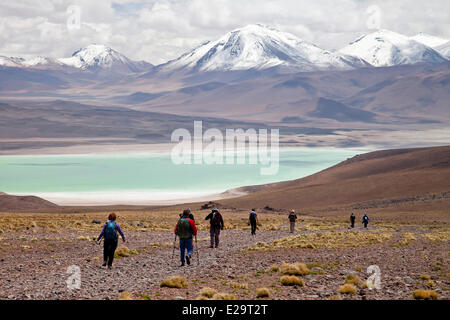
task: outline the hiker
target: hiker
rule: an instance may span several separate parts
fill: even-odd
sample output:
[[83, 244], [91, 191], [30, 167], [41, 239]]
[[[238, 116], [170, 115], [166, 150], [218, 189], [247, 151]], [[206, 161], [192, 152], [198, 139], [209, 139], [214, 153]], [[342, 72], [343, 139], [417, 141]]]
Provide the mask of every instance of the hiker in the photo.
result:
[[249, 221], [251, 226], [251, 234], [254, 235], [256, 234], [257, 225], [258, 221], [257, 215], [254, 208], [253, 208], [250, 213], [249, 217]]
[[290, 213], [288, 217], [290, 222], [290, 233], [294, 233], [295, 229], [295, 221], [296, 223], [297, 216], [294, 210], [292, 209], [290, 212]]
[[[195, 224], [194, 220], [189, 217], [190, 213], [190, 208], [183, 211], [182, 217], [178, 221], [176, 226], [174, 230], [175, 235], [179, 236], [180, 258], [181, 262], [181, 266], [185, 266], [185, 260], [189, 266], [191, 257], [192, 259], [193, 249], [193, 236], [197, 236], [197, 228]], [[187, 255], [184, 254], [187, 249]]]
[[362, 222], [364, 224], [364, 228], [367, 228], [368, 223], [370, 219], [369, 218], [366, 212], [363, 217]]
[[214, 248], [214, 244], [215, 244], [215, 248], [218, 248], [219, 244], [219, 240], [220, 230], [224, 230], [224, 224], [222, 216], [216, 207], [212, 207], [212, 211], [209, 215], [205, 217], [205, 220], [210, 220], [210, 248]]
[[355, 216], [353, 212], [352, 212], [350, 217], [351, 227], [352, 228], [354, 228], [355, 220], [356, 217]]
[[105, 267], [107, 264], [109, 269], [111, 269], [114, 258], [114, 254], [118, 244], [118, 232], [122, 238], [123, 242], [126, 242], [125, 237], [119, 225], [115, 221], [117, 217], [115, 213], [111, 213], [108, 217], [108, 221], [104, 225], [102, 230], [96, 241], [99, 245], [100, 240], [103, 236], [104, 240], [104, 262], [102, 266]]
[[[193, 220], [195, 223], [195, 219], [193, 214], [191, 212], [189, 215], [189, 218]], [[179, 216], [181, 218], [183, 214], [184, 213], [180, 213]], [[190, 208], [186, 209], [190, 211]]]

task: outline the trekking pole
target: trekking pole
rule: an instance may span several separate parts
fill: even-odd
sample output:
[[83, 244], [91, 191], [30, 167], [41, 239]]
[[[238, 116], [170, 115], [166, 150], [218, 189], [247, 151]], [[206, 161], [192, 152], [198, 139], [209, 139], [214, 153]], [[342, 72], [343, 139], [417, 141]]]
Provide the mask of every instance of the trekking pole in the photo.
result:
[[199, 254], [198, 247], [197, 236], [195, 236], [195, 240], [196, 248], [197, 255], [198, 265], [199, 263]]
[[175, 248], [177, 235], [175, 234], [174, 242], [173, 247], [172, 255], [171, 260], [173, 260], [173, 259]]

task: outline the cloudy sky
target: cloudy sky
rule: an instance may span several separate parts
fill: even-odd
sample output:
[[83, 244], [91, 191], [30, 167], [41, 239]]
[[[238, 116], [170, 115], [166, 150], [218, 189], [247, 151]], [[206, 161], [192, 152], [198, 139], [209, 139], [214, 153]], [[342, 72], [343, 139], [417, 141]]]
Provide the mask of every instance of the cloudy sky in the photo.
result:
[[450, 39], [450, 0], [309, 0], [159, 0], [139, 1], [117, 0], [113, 1], [91, 0], [1, 0], [0, 5], [0, 55], [15, 56], [25, 56], [43, 55], [57, 58], [69, 56], [76, 50], [91, 43], [105, 44], [136, 60], [146, 60], [154, 64], [162, 63], [207, 40], [214, 40], [225, 33], [239, 27], [254, 23], [260, 23], [276, 27], [281, 30], [292, 33], [305, 40], [316, 44], [326, 49], [340, 48], [360, 35], [372, 32], [376, 28], [388, 29], [408, 35], [412, 35], [423, 32]]

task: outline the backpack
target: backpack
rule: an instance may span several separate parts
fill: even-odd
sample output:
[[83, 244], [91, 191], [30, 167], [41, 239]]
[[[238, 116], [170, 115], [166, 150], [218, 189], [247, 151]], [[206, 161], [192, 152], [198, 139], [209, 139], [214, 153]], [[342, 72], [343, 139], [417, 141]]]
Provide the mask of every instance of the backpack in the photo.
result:
[[296, 218], [296, 217], [295, 213], [291, 213], [290, 212], [289, 217], [290, 222], [295, 222]]
[[250, 215], [249, 219], [252, 221], [256, 221], [256, 214], [253, 210], [251, 213], [250, 211]]
[[219, 218], [221, 218], [221, 214], [217, 211], [216, 211], [212, 213], [214, 214], [213, 215], [211, 219], [211, 224], [214, 226], [219, 226], [220, 224], [221, 219]]
[[363, 218], [363, 222], [368, 222], [369, 221], [369, 217], [366, 215], [364, 215]]
[[190, 218], [180, 218], [178, 222], [177, 233], [180, 239], [187, 239], [192, 238], [192, 237], [193, 231], [192, 233], [191, 227], [189, 223]]
[[104, 236], [105, 240], [117, 240], [118, 238], [118, 236], [116, 230], [116, 226], [115, 222], [111, 221], [108, 221], [106, 227]]

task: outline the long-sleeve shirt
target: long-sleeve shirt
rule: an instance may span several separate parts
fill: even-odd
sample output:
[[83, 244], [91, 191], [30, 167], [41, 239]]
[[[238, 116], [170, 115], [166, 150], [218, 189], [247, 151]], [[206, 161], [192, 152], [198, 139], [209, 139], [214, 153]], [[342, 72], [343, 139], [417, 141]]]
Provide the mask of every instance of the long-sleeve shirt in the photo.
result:
[[[193, 219], [189, 218], [189, 224], [191, 228], [193, 236], [196, 236], [197, 234], [197, 228], [195, 223]], [[178, 228], [178, 221], [175, 227], [174, 232], [176, 234], [177, 234]]]
[[[206, 215], [205, 220], [210, 220], [210, 225], [214, 227], [218, 227], [215, 225], [213, 225], [213, 216], [214, 212], [212, 212], [207, 216]], [[223, 219], [221, 214], [219, 212], [219, 226], [222, 230], [224, 228], [224, 224]]]
[[[125, 237], [119, 225], [115, 222], [115, 230], [119, 233], [123, 240], [124, 241], [125, 241]], [[107, 221], [104, 225], [102, 230], [100, 234], [97, 239], [98, 242], [104, 235], [106, 230], [107, 225]]]

